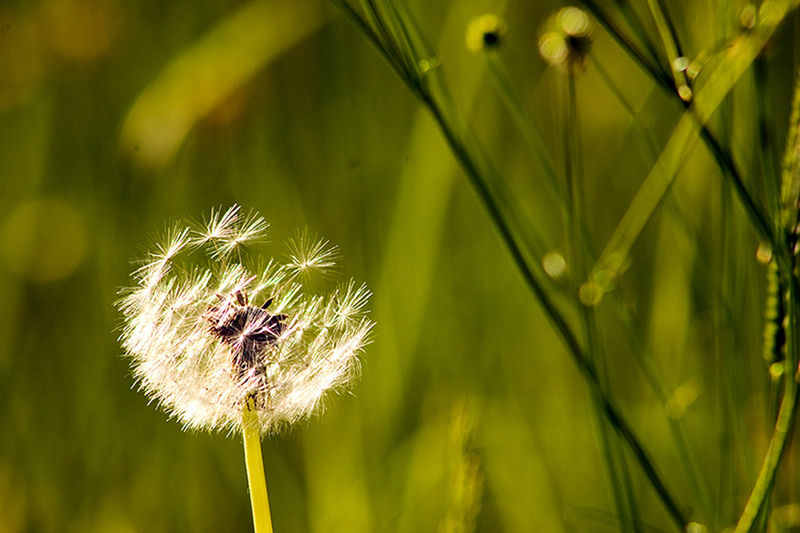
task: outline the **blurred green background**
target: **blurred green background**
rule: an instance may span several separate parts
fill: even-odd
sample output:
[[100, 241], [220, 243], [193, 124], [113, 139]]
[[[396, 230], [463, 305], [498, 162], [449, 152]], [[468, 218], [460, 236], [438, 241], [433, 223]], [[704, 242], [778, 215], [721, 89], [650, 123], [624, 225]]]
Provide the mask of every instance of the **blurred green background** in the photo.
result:
[[[263, 442], [275, 531], [614, 531], [619, 525], [598, 439], [598, 418], [580, 375], [515, 269], [487, 216], [431, 119], [361, 35], [327, 2], [281, 0], [1, 0], [0, 5], [0, 532], [97, 532], [248, 531], [252, 529], [241, 444], [237, 436], [185, 433], [137, 391], [117, 339], [121, 319], [113, 304], [152, 236], [168, 223], [236, 203], [259, 211], [271, 224], [271, 239], [280, 244], [296, 227], [306, 227], [341, 247], [341, 277], [366, 282], [374, 294], [370, 304], [377, 326], [363, 359], [363, 376], [351, 393], [331, 397], [324, 414]], [[625, 304], [670, 396], [666, 406], [653, 392], [631, 354], [635, 344], [613, 306], [598, 308], [599, 329], [612, 391], [678, 501], [714, 530], [734, 523], [750, 491], [769, 437], [775, 394], [760, 353], [766, 267], [754, 261], [758, 240], [705, 147], [698, 143], [668, 196], [633, 249], [629, 268], [620, 280]], [[455, 102], [551, 250], [565, 252], [563, 228], [541, 182], [539, 166], [488, 79], [485, 58], [465, 47], [465, 31], [472, 18], [491, 10], [509, 21], [500, 58], [560, 172], [563, 166], [566, 82], [564, 72], [542, 61], [537, 45], [545, 20], [564, 4], [553, 1], [411, 1], [408, 6], [439, 53], [433, 63], [445, 73]], [[638, 68], [601, 27], [594, 25], [592, 52], [636, 114], [630, 115], [590, 60], [576, 78], [588, 232], [597, 251], [602, 250], [683, 111]], [[765, 190], [754, 101], [766, 102], [770, 142], [763, 158], [779, 165], [798, 60], [800, 19], [794, 14], [780, 28], [759, 60], [768, 89], [760, 93], [750, 69], [712, 122], [761, 200]], [[736, 32], [744, 2], [667, 2], [690, 57], [718, 47]], [[800, 471], [795, 443], [776, 487], [773, 531], [800, 530]], [[634, 461], [627, 460], [642, 520], [658, 532], [673, 528]], [[668, 428], [675, 419], [682, 423], [708, 491], [707, 501], [688, 475]], [[644, 1], [633, 6], [649, 21]], [[654, 25], [641, 29], [658, 40]]]

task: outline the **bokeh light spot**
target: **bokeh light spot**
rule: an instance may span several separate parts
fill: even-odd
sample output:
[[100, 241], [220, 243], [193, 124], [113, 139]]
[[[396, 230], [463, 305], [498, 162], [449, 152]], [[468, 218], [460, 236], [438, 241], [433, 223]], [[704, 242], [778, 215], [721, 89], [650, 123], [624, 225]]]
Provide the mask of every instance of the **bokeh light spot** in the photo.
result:
[[44, 72], [44, 62], [42, 58], [41, 45], [36, 27], [32, 20], [7, 12], [0, 12], [0, 111], [6, 110], [25, 103], [41, 83]]
[[539, 41], [539, 50], [544, 59], [551, 64], [560, 64], [564, 62], [569, 52], [569, 47], [565, 39], [557, 33], [553, 32], [543, 34]]
[[63, 202], [52, 200], [42, 200], [24, 203], [18, 206], [3, 223], [1, 241], [3, 258], [9, 269], [21, 276], [36, 282], [47, 282], [64, 278], [73, 273], [85, 255], [88, 248], [86, 229], [82, 217], [73, 209]]
[[560, 279], [566, 271], [567, 266], [565, 258], [560, 252], [554, 251], [550, 251], [543, 257], [542, 264], [547, 275], [553, 279]]
[[108, 55], [121, 27], [121, 10], [115, 0], [49, 0], [42, 3], [41, 18], [45, 33], [45, 38], [54, 52], [61, 57], [79, 62], [91, 62]]
[[583, 37], [589, 34], [590, 26], [590, 22], [587, 14], [580, 9], [573, 7], [568, 7], [561, 10], [558, 15], [559, 21], [564, 32], [568, 35], [575, 37]]

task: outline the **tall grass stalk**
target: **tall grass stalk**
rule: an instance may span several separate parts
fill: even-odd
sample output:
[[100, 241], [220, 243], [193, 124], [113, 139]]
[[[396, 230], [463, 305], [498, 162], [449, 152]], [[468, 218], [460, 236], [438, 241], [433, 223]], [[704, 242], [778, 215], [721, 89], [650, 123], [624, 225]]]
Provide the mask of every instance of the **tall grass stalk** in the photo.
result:
[[[771, 314], [783, 318], [778, 326], [782, 330], [785, 346], [771, 362], [770, 372], [782, 383], [783, 393], [766, 454], [752, 490], [735, 529], [735, 533], [745, 533], [751, 531], [759, 516], [766, 520], [765, 509], [796, 420], [800, 377], [800, 321], [800, 290], [796, 269], [785, 271], [778, 262], [778, 277], [774, 280], [779, 292], [767, 302], [773, 307], [767, 311]], [[800, 225], [798, 221], [800, 194], [800, 138], [797, 133], [800, 126], [800, 76], [796, 81], [781, 177], [781, 209], [775, 213], [776, 225], [782, 229], [789, 243], [784, 249], [785, 253], [791, 254], [793, 267]], [[775, 348], [772, 340], [768, 339], [767, 348]], [[776, 311], [781, 305], [783, 312]], [[780, 287], [786, 288], [784, 293]]]
[[[759, 55], [780, 24], [800, 3], [796, 0], [767, 0], [726, 43], [714, 42], [690, 64], [664, 1], [648, 0], [647, 6], [659, 39], [652, 39], [640, 15], [624, 0], [606, 6], [592, 0], [581, 1], [624, 52], [660, 88], [684, 109], [666, 145], [659, 151], [649, 134], [643, 131], [644, 147], [651, 160], [651, 169], [598, 258], [588, 233], [580, 168], [582, 164], [574, 56], [566, 62], [567, 101], [563, 109], [564, 182], [558, 184], [558, 174], [498, 55], [489, 53], [488, 70], [498, 94], [538, 163], [545, 190], [558, 206], [567, 239], [571, 275], [566, 287], [554, 288], [539, 263], [544, 251], [542, 240], [523, 237], [536, 232], [496, 168], [461, 117], [448, 92], [435, 52], [401, 2], [364, 0], [359, 11], [343, 0], [330, 0], [370, 42], [432, 116], [481, 201], [529, 289], [563, 341], [590, 390], [598, 413], [601, 446], [621, 527], [633, 531], [644, 529], [634, 482], [627, 470], [627, 455], [605, 429], [610, 427], [635, 462], [676, 527], [694, 528], [686, 509], [671, 492], [643, 443], [616, 404], [598, 330], [597, 310], [607, 294], [628, 334], [636, 359], [666, 412], [673, 395], [649, 357], [634, 316], [625, 310], [616, 280], [629, 262], [631, 249], [668, 196], [674, 181], [700, 140], [725, 179], [722, 189], [723, 234], [721, 286], [706, 291], [708, 299], [720, 310], [719, 325], [731, 327], [741, 315], [729, 312], [737, 289], [729, 263], [739, 264], [740, 252], [726, 241], [739, 235], [728, 223], [736, 211], [727, 198], [735, 196], [756, 233], [771, 250], [776, 272], [787, 294], [787, 323], [780, 326], [787, 339], [781, 376], [783, 392], [767, 453], [748, 500], [738, 520], [737, 532], [750, 531], [759, 518], [766, 519], [765, 509], [788, 442], [797, 409], [797, 312], [798, 281], [795, 271], [795, 253], [798, 185], [787, 198], [785, 177], [780, 202], [766, 132], [767, 104], [757, 96], [763, 168], [767, 179], [765, 204], [733, 154], [734, 137], [715, 133], [711, 117], [721, 113], [724, 122], [734, 111], [732, 104], [724, 105], [740, 78], [755, 65], [756, 85], [763, 89], [764, 77]], [[717, 525], [725, 525], [728, 513], [713, 509], [723, 498], [724, 486], [714, 503], [682, 422], [672, 414], [666, 414], [679, 456], [694, 487], [691, 504]], [[742, 359], [721, 360], [730, 349], [740, 349], [733, 338], [717, 342], [722, 365], [723, 449], [742, 442], [747, 456], [746, 434], [733, 410], [739, 399], [733, 382], [743, 379], [740, 371], [724, 368]], [[593, 62], [638, 129], [637, 114], [596, 57]], [[586, 52], [575, 35], [567, 37], [568, 54]], [[675, 205], [669, 211], [679, 223], [686, 217]], [[555, 298], [557, 289], [571, 294], [567, 304]], [[732, 453], [719, 464], [723, 471], [733, 464]], [[493, 46], [500, 34], [484, 41]], [[791, 164], [794, 174], [798, 165], [799, 155]]]
[[[585, 279], [590, 263], [594, 258], [585, 224], [585, 198], [581, 138], [581, 126], [578, 113], [576, 78], [579, 67], [568, 64], [565, 78], [566, 90], [563, 115], [565, 119], [562, 129], [564, 160], [564, 183], [566, 211], [565, 221], [570, 253], [568, 263], [573, 264], [575, 280]], [[593, 405], [601, 447], [601, 453], [604, 459], [622, 531], [639, 531], [643, 529], [634, 486], [626, 462], [624, 451], [603, 414], [602, 403], [593, 397]], [[597, 366], [601, 385], [605, 394], [610, 395], [607, 364], [598, 337], [596, 310], [592, 306], [579, 305], [582, 335], [587, 348], [587, 354]], [[578, 294], [578, 287], [574, 286], [572, 294]], [[576, 58], [577, 62], [584, 58]]]
[[[516, 217], [507, 211], [513, 204], [499, 202], [496, 194], [490, 183], [499, 180], [490, 163], [483, 158], [483, 152], [458, 118], [445, 114], [444, 109], [452, 108], [452, 104], [440, 103], [433, 87], [441, 90], [443, 83], [437, 72], [426, 69], [427, 61], [436, 56], [429, 49], [419, 56], [417, 51], [423, 39], [411, 32], [414, 24], [396, 16], [391, 22], [400, 26], [399, 35], [414, 42], [416, 46], [404, 48], [379, 8], [373, 2], [364, 2], [364, 16], [343, 0], [330, 0], [377, 50], [429, 112], [439, 127], [489, 214], [492, 221], [509, 251], [526, 284], [567, 346], [579, 370], [597, 399], [602, 413], [627, 446], [673, 521], [681, 528], [689, 522], [682, 509], [671, 494], [641, 441], [609, 395], [603, 389], [597, 369], [563, 313], [558, 308], [542, 283], [543, 274], [538, 264], [529, 261], [519, 239], [520, 230], [511, 225]], [[393, 6], [393, 2], [384, 2], [382, 6]]]

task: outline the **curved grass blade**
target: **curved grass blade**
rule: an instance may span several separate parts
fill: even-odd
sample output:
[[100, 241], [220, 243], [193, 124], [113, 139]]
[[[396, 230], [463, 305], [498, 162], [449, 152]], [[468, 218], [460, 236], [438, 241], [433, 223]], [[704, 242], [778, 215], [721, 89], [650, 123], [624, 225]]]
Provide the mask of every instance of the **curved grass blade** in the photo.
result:
[[145, 167], [158, 167], [171, 160], [194, 125], [261, 70], [316, 30], [322, 24], [322, 16], [318, 10], [305, 3], [288, 0], [255, 0], [245, 5], [221, 23], [197, 43], [174, 58], [142, 92], [130, 110], [123, 125], [120, 144], [123, 152]]

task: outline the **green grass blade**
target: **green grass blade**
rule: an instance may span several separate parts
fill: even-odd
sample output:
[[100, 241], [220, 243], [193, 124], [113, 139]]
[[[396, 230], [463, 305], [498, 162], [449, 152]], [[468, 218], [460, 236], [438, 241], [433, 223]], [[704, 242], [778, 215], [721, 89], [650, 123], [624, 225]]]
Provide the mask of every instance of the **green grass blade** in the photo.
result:
[[690, 101], [692, 97], [692, 91], [687, 83], [687, 79], [683, 69], [678, 69], [673, 66], [674, 61], [680, 56], [679, 46], [671, 25], [668, 20], [666, 13], [662, 8], [661, 3], [657, 0], [648, 0], [648, 5], [662, 39], [667, 56], [670, 63], [673, 80], [679, 96], [685, 101]]
[[[794, 424], [797, 413], [798, 387], [795, 371], [797, 367], [797, 308], [792, 311], [792, 334], [794, 346], [790, 347], [795, 355], [789, 357], [784, 371], [784, 393], [777, 419], [764, 461], [755, 484], [734, 533], [747, 533], [751, 531], [754, 523], [767, 500], [774, 483], [778, 468], [784, 455]], [[795, 301], [798, 296], [793, 289], [791, 293]]]
[[362, 15], [357, 11], [345, 0], [329, 0], [342, 14], [366, 39], [378, 52], [380, 56], [384, 58], [393, 70], [401, 76], [407, 76], [407, 68], [398, 51], [380, 35], [376, 31], [374, 18], [368, 15]]
[[[671, 87], [672, 79], [668, 72], [661, 67], [658, 61], [652, 46], [648, 46], [648, 50], [651, 51], [651, 57], [646, 56], [636, 45], [615, 23], [611, 18], [597, 3], [592, 0], [583, 0], [581, 3], [586, 9], [592, 13], [611, 36], [634, 60], [638, 64], [658, 83], [663, 86]], [[623, 11], [623, 15], [629, 22], [632, 14], [630, 9], [626, 7]], [[630, 24], [637, 29], [641, 28], [641, 24]]]

